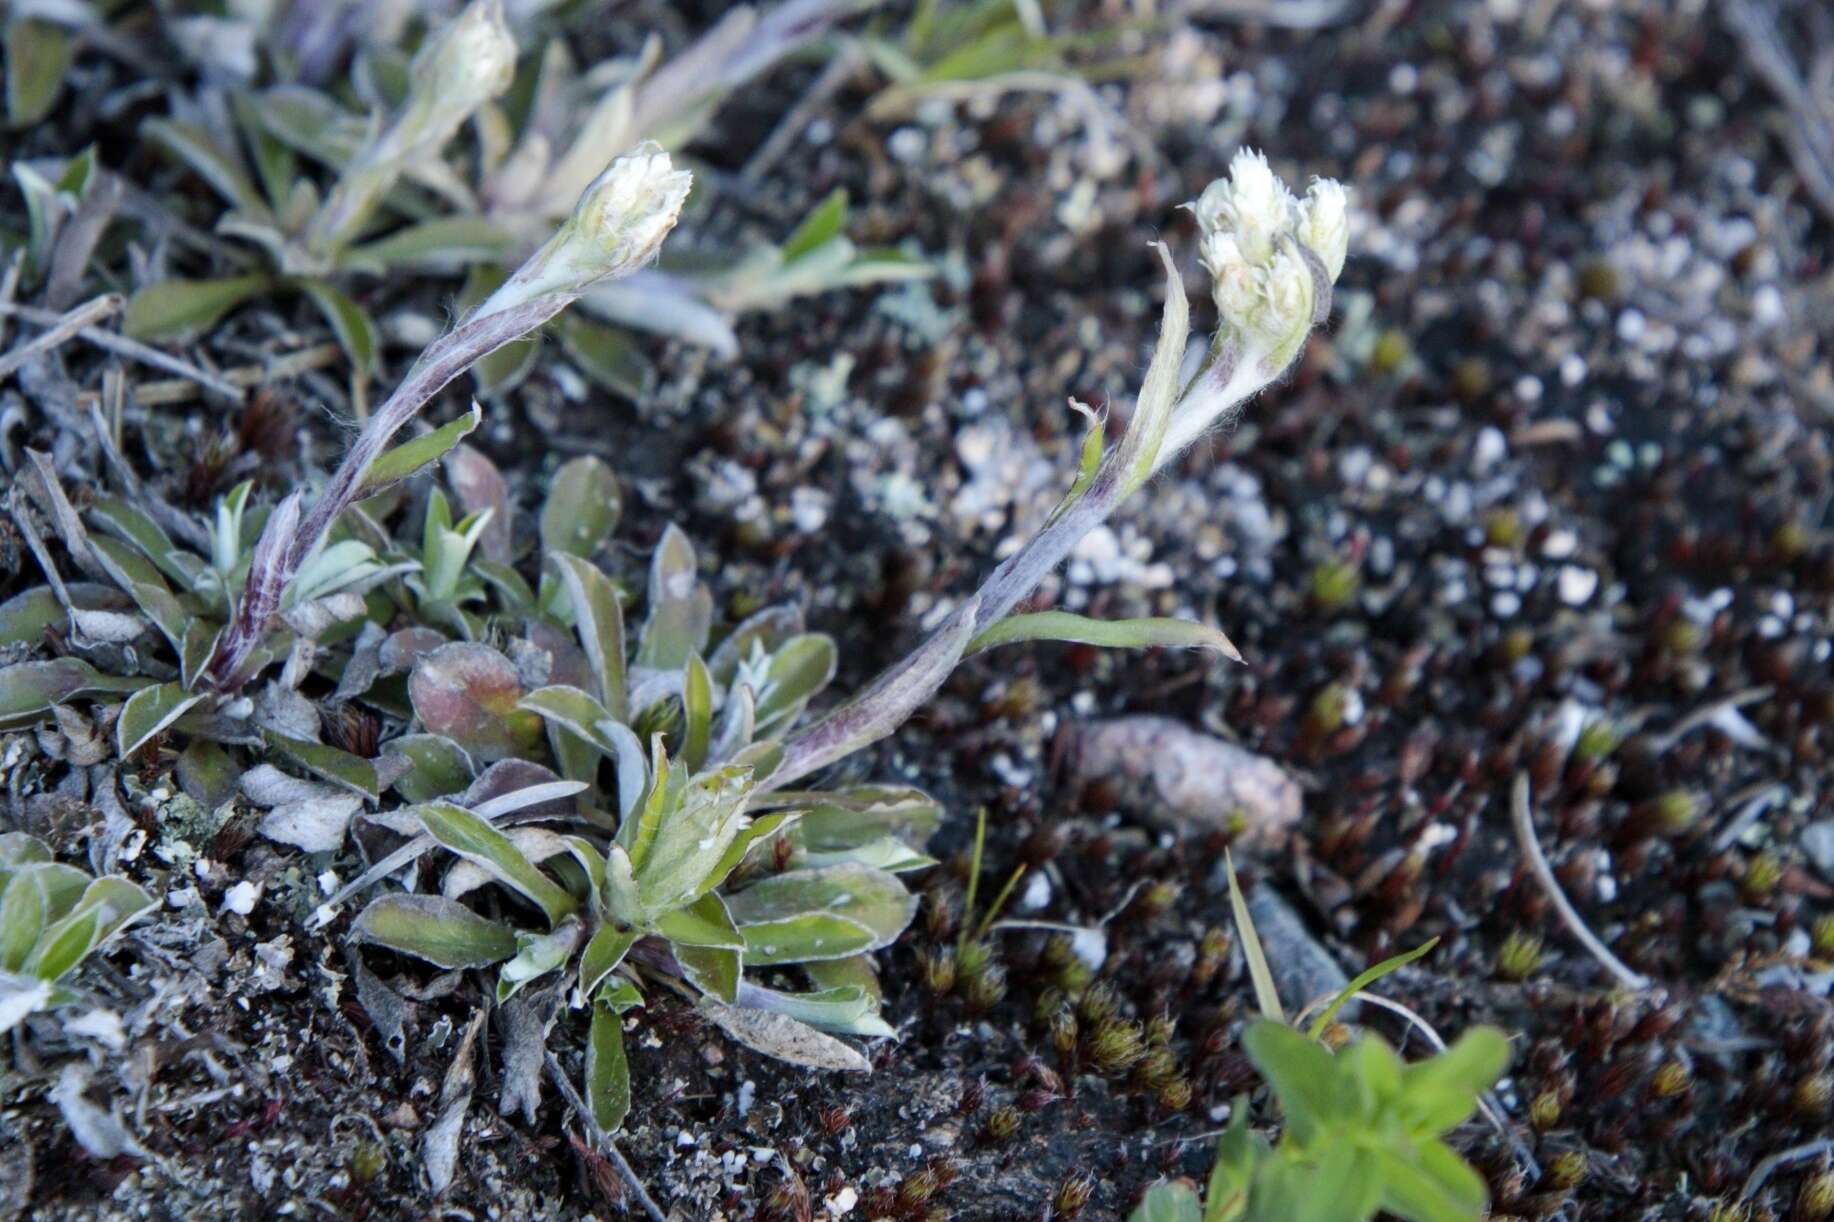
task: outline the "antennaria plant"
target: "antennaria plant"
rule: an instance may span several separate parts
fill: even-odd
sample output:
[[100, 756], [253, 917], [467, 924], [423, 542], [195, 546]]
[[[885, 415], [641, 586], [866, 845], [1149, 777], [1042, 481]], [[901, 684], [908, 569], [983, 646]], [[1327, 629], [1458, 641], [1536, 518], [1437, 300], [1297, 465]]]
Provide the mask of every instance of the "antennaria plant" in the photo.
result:
[[[916, 908], [903, 876], [932, 864], [922, 850], [943, 812], [928, 796], [902, 785], [820, 785], [821, 770], [895, 731], [969, 654], [1009, 642], [1045, 639], [1203, 647], [1236, 656], [1221, 631], [1176, 619], [1105, 623], [1059, 612], [1013, 613], [1069, 551], [1180, 451], [1287, 370], [1327, 307], [1346, 244], [1343, 191], [1324, 183], [1296, 202], [1257, 155], [1245, 154], [1195, 205], [1222, 321], [1189, 362], [1187, 305], [1168, 251], [1163, 327], [1126, 436], [1108, 448], [1097, 421], [1066, 497], [1044, 527], [957, 606], [928, 640], [853, 697], [810, 719], [835, 672], [836, 645], [784, 605], [723, 625], [688, 536], [666, 530], [639, 574], [601, 560], [620, 513], [617, 480], [600, 460], [577, 458], [554, 471], [533, 555], [518, 555], [506, 480], [463, 441], [481, 420], [481, 408], [399, 444], [395, 439], [449, 381], [589, 293], [647, 263], [677, 220], [690, 183], [657, 146], [644, 145], [592, 180], [559, 230], [421, 355], [314, 497], [298, 491], [266, 509], [241, 485], [201, 525], [121, 490], [77, 512], [44, 457], [23, 492], [84, 571], [114, 584], [63, 583], [26, 507], [15, 513], [53, 583], [0, 608], [8, 639], [27, 640], [52, 622], [114, 650], [0, 669], [0, 713], [13, 725], [76, 716], [72, 701], [87, 699], [126, 755], [181, 745], [182, 774], [269, 807], [262, 833], [314, 852], [339, 849], [358, 810], [402, 840], [319, 909], [320, 925], [341, 919], [347, 899], [362, 895], [351, 937], [449, 969], [488, 970], [487, 1005], [522, 1006], [530, 989], [563, 997], [583, 1020], [585, 1098], [599, 1127], [615, 1130], [630, 1105], [623, 1018], [661, 993], [677, 995], [742, 1044], [815, 1068], [865, 1069], [865, 1056], [838, 1037], [887, 1037], [872, 956], [903, 933]], [[805, 255], [838, 234], [838, 201], [797, 245]], [[273, 795], [279, 784], [315, 794], [309, 818]], [[406, 495], [442, 459], [451, 489]], [[358, 182], [339, 206], [360, 210], [373, 192]]]

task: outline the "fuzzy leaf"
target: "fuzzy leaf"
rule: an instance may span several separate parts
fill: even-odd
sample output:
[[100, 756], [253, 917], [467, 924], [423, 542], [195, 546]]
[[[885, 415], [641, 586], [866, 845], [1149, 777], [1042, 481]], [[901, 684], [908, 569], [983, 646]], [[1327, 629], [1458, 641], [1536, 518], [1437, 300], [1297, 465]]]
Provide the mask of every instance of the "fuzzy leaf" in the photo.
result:
[[620, 1128], [630, 1108], [630, 1077], [623, 1041], [621, 1018], [610, 1006], [594, 1003], [589, 1034], [585, 1068], [586, 1097], [595, 1122], [605, 1133], [612, 1133]]
[[272, 289], [274, 281], [267, 275], [253, 274], [236, 277], [208, 280], [168, 279], [145, 286], [131, 296], [123, 320], [123, 330], [131, 337], [143, 340], [185, 342], [207, 331], [237, 306]]
[[837, 650], [831, 637], [818, 634], [804, 634], [786, 641], [772, 656], [764, 693], [760, 693], [756, 715], [757, 735], [763, 738], [787, 729], [799, 718], [810, 700], [832, 680], [837, 664]]
[[722, 948], [730, 950], [744, 949], [746, 942], [717, 894], [709, 893], [690, 905], [658, 916], [655, 922], [655, 931], [679, 946]]
[[264, 738], [269, 748], [323, 779], [350, 790], [367, 798], [377, 798], [380, 792], [376, 771], [372, 761], [328, 745], [283, 736], [270, 731], [264, 731]]
[[610, 924], [601, 924], [589, 940], [580, 960], [575, 1005], [583, 1004], [592, 998], [606, 979], [622, 962], [639, 935], [635, 929], [620, 929]]
[[[845, 985], [808, 993], [785, 993], [745, 983], [741, 988], [741, 1000], [745, 1006], [784, 1014], [815, 1027], [844, 1034], [878, 1038], [895, 1037], [895, 1030], [879, 1015], [879, 1001], [876, 995], [857, 985]], [[836, 961], [856, 964], [862, 959]]]
[[467, 413], [447, 424], [394, 447], [381, 454], [365, 472], [357, 495], [358, 499], [367, 499], [395, 485], [427, 466], [442, 459], [481, 423], [482, 408], [474, 401]]
[[1149, 617], [1107, 622], [1059, 610], [1010, 616], [989, 627], [970, 642], [965, 657], [1002, 645], [1027, 641], [1055, 641], [1091, 644], [1109, 648], [1206, 648], [1238, 663], [1244, 659], [1225, 634], [1208, 626], [1182, 619]]
[[870, 1063], [858, 1050], [787, 1015], [744, 1007], [730, 1006], [709, 997], [703, 997], [696, 1008], [737, 1042], [754, 1050], [787, 1062], [815, 1069], [860, 1072], [870, 1072]]
[[119, 754], [123, 759], [130, 758], [151, 739], [166, 729], [189, 709], [203, 699], [203, 694], [189, 694], [180, 684], [169, 683], [143, 689], [127, 699], [117, 723], [116, 732]]
[[713, 691], [711, 677], [699, 654], [691, 654], [685, 670], [682, 698], [683, 724], [681, 753], [684, 762], [690, 770], [699, 770], [706, 762], [711, 740], [713, 712]]
[[6, 54], [6, 101], [9, 126], [18, 129], [36, 124], [48, 115], [57, 97], [74, 57], [74, 45], [70, 34], [59, 25], [32, 17], [17, 17], [8, 22], [5, 30]]
[[0, 668], [0, 726], [38, 715], [81, 694], [137, 691], [149, 685], [145, 680], [120, 678], [103, 674], [78, 657], [65, 657], [44, 661], [31, 661]]
[[548, 557], [562, 579], [573, 614], [579, 638], [597, 685], [597, 695], [608, 716], [620, 722], [628, 720], [623, 617], [616, 590], [601, 570], [581, 556], [557, 550]]
[[69, 614], [50, 586], [39, 586], [24, 591], [0, 604], [0, 646], [36, 644], [52, 626], [67, 623]]
[[349, 250], [341, 261], [347, 266], [378, 271], [396, 268], [409, 268], [450, 274], [476, 263], [495, 261], [515, 244], [514, 236], [482, 218], [455, 216], [434, 218], [409, 225], [385, 237]]
[[549, 933], [540, 935], [519, 933], [517, 937], [520, 948], [517, 954], [499, 969], [496, 997], [498, 1005], [505, 1003], [530, 982], [563, 967], [579, 944], [583, 929], [577, 919], [569, 918]]
[[420, 803], [460, 792], [471, 783], [473, 774], [470, 760], [459, 746], [448, 738], [431, 734], [410, 734], [393, 739], [384, 748], [385, 754], [398, 755], [409, 762], [409, 769], [394, 782], [394, 790], [407, 802]]
[[[789, 871], [766, 878], [727, 898], [727, 908], [745, 936], [748, 960], [759, 965], [841, 957], [887, 946], [909, 925], [918, 902], [893, 875], [861, 865], [842, 865], [815, 869]], [[856, 944], [863, 930], [864, 944]]]
[[628, 332], [594, 322], [570, 312], [559, 316], [554, 325], [554, 332], [566, 354], [591, 381], [610, 393], [635, 403], [642, 403], [655, 390], [656, 368]]
[[187, 165], [207, 183], [231, 206], [257, 216], [268, 212], [266, 203], [249, 178], [245, 169], [233, 151], [223, 149], [203, 125], [171, 119], [155, 118], [143, 123], [141, 131]]
[[47, 981], [57, 981], [70, 973], [92, 952], [122, 928], [154, 906], [154, 901], [144, 890], [124, 878], [108, 876], [92, 880], [84, 890], [81, 898], [67, 914], [47, 927], [23, 967], [25, 973]]
[[[657, 807], [652, 838], [640, 858], [634, 851], [635, 875], [643, 905], [651, 913], [666, 912], [700, 897], [717, 884], [711, 878], [727, 851], [749, 821], [742, 809], [754, 785], [749, 768], [729, 766], [691, 778], [678, 786], [671, 781]], [[677, 765], [670, 774], [686, 772]]]
[[693, 547], [685, 533], [672, 524], [665, 530], [652, 559], [648, 598], [648, 617], [642, 630], [636, 657], [637, 665], [666, 672], [684, 666], [692, 653], [705, 649], [712, 616], [711, 592], [699, 581], [698, 561]]
[[596, 457], [584, 456], [565, 462], [554, 472], [540, 517], [540, 535], [543, 552], [589, 558], [614, 529], [620, 516], [621, 500], [616, 477], [605, 463]]
[[429, 803], [416, 810], [428, 834], [450, 851], [479, 866], [501, 882], [527, 897], [543, 909], [551, 924], [557, 924], [579, 906], [573, 896], [534, 865], [507, 836], [470, 811], [444, 803]]
[[369, 942], [424, 959], [444, 969], [483, 967], [515, 955], [519, 947], [512, 929], [480, 916], [462, 903], [434, 895], [396, 894], [379, 897], [368, 905], [352, 925], [352, 938], [360, 942]]
[[343, 292], [327, 281], [314, 278], [301, 278], [294, 283], [313, 303], [325, 319], [355, 372], [363, 379], [373, 377], [375, 370], [379, 339], [375, 324], [368, 314]]
[[451, 642], [429, 652], [417, 661], [409, 679], [409, 693], [415, 712], [428, 732], [452, 739], [474, 760], [486, 762], [524, 755], [533, 749], [541, 734], [539, 717], [517, 706], [523, 695], [517, 667], [499, 651], [473, 642]]

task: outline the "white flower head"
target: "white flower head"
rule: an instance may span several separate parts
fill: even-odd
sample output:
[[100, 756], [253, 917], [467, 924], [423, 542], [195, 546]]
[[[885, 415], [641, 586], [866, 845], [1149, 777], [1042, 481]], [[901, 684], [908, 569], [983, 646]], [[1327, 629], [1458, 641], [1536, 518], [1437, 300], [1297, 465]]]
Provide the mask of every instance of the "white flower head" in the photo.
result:
[[652, 258], [677, 221], [693, 184], [690, 172], [674, 169], [669, 154], [654, 142], [646, 141], [628, 154], [615, 160], [581, 195], [571, 220], [580, 242], [603, 258], [608, 266], [633, 269]]
[[1210, 184], [1194, 207], [1201, 227], [1207, 232], [1228, 232], [1251, 263], [1265, 265], [1274, 255], [1279, 235], [1290, 229], [1295, 205], [1286, 187], [1274, 173], [1261, 153], [1243, 148], [1232, 160], [1229, 178]]
[[1310, 330], [1317, 291], [1313, 274], [1301, 255], [1289, 245], [1277, 254], [1271, 264], [1260, 271], [1261, 309], [1255, 324], [1271, 337], [1282, 338]]
[[652, 259], [678, 220], [692, 184], [692, 174], [674, 168], [669, 155], [652, 141], [617, 159], [583, 191], [572, 214], [548, 242], [478, 309], [487, 314], [550, 293], [578, 294], [595, 282], [628, 274]]
[[1304, 202], [1299, 205], [1298, 237], [1322, 262], [1333, 283], [1341, 272], [1347, 254], [1348, 242], [1348, 191], [1334, 179], [1314, 179]]
[[456, 19], [428, 39], [414, 57], [411, 69], [414, 93], [443, 112], [467, 116], [482, 103], [506, 91], [512, 81], [518, 48], [504, 18], [502, 0], [473, 0]]

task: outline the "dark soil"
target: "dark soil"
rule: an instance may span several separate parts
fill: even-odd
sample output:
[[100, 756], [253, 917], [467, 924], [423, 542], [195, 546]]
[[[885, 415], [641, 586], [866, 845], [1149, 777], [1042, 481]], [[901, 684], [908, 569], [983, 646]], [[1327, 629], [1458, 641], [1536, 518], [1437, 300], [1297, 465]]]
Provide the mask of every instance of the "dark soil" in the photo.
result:
[[[1724, 1218], [1762, 1158], [1827, 1135], [1834, 1051], [1827, 972], [1834, 893], [1799, 836], [1830, 813], [1834, 294], [1827, 218], [1816, 215], [1779, 136], [1785, 116], [1708, 5], [1493, 2], [1353, 5], [1341, 25], [1304, 32], [1198, 15], [1134, 37], [1138, 73], [1100, 90], [1149, 150], [1102, 155], [1070, 101], [1031, 93], [923, 110], [907, 123], [866, 122], [862, 76], [756, 188], [731, 178], [816, 72], [786, 69], [733, 105], [697, 149], [725, 187], [693, 233], [709, 246], [782, 231], [837, 185], [852, 192], [856, 240], [921, 248], [946, 270], [922, 287], [837, 293], [744, 321], [737, 363], [651, 342], [662, 375], [652, 403], [566, 398], [548, 363], [491, 410], [484, 443], [532, 508], [554, 463], [581, 450], [605, 454], [628, 485], [622, 539], [634, 561], [672, 520], [700, 541], [717, 594], [736, 606], [797, 597], [842, 646], [841, 692], [893, 660], [1062, 492], [1081, 434], [1067, 396], [1125, 413], [1155, 334], [1155, 238], [1189, 264], [1197, 326], [1212, 321], [1180, 204], [1221, 172], [1240, 143], [1265, 148], [1289, 181], [1327, 174], [1354, 186], [1362, 212], [1332, 322], [1291, 378], [1136, 499], [1040, 600], [1100, 615], [1192, 613], [1223, 625], [1249, 662], [1039, 645], [977, 658], [895, 743], [849, 769], [927, 786], [951, 808], [923, 916], [882, 966], [897, 1041], [875, 1048], [870, 1077], [821, 1077], [744, 1052], [666, 1000], [645, 1010], [631, 1050], [637, 1102], [620, 1143], [648, 1190], [680, 1217], [1044, 1218], [1068, 1181], [1087, 1178], [1086, 1217], [1119, 1218], [1160, 1174], [1203, 1175], [1225, 1105], [1257, 1083], [1234, 1038], [1254, 1007], [1239, 952], [1204, 960], [1234, 930], [1218, 866], [1226, 836], [1156, 832], [1066, 766], [1077, 725], [1109, 712], [1162, 712], [1224, 735], [1293, 768], [1306, 784], [1305, 817], [1287, 850], [1235, 858], [1245, 880], [1279, 889], [1348, 973], [1436, 936], [1436, 950], [1380, 987], [1447, 1035], [1489, 1021], [1516, 1035], [1512, 1072], [1498, 1092], [1521, 1150], [1475, 1123], [1459, 1139], [1490, 1180], [1498, 1214], [1600, 1218]], [[148, 1156], [90, 1160], [44, 1098], [68, 1049], [18, 1042], [5, 1130], [30, 1147], [35, 1217], [617, 1217], [623, 1190], [549, 1090], [534, 1124], [496, 1114], [496, 1057], [486, 1055], [453, 1189], [427, 1200], [417, 1144], [472, 1006], [473, 983], [417, 1004], [399, 1060], [374, 1031], [341, 940], [305, 931], [318, 871], [358, 869], [252, 843], [221, 860], [269, 889], [251, 920], [192, 907], [118, 945], [97, 988], [141, 1017], [88, 1095], [124, 1114]], [[1187, 1105], [1137, 1074], [1103, 1077], [1080, 1045], [1062, 1055], [1038, 1016], [1065, 969], [1046, 932], [994, 934], [1006, 987], [977, 1006], [926, 986], [925, 964], [955, 941], [975, 810], [989, 812], [982, 901], [1024, 862], [1023, 918], [1108, 926], [1101, 978], [1126, 1018], [1165, 1018]], [[1509, 785], [1531, 777], [1539, 839], [1586, 923], [1655, 988], [1626, 992], [1574, 942], [1524, 865], [1509, 824]], [[77, 109], [14, 147], [35, 155], [99, 141], [104, 161], [147, 185], [173, 174], [131, 139], [138, 113]], [[297, 344], [317, 316], [244, 311], [195, 351], [224, 366]], [[175, 452], [224, 413], [201, 403], [153, 409], [136, 456]], [[316, 465], [337, 454], [328, 381], [273, 387], [300, 407]], [[1799, 1161], [1756, 1188], [1749, 1217], [1783, 1217], [1822, 1162]], [[367, 304], [441, 317], [455, 285], [430, 283]], [[1602, 718], [1624, 741], [1596, 764], [1569, 757], [1572, 732]], [[1502, 979], [1499, 951], [1532, 937], [1546, 948], [1526, 983]], [[8, 762], [17, 795], [55, 782], [52, 764]], [[51, 445], [56, 423], [31, 407], [12, 441]], [[1694, 799], [1685, 828], [1651, 814], [1674, 791]], [[73, 384], [96, 388], [103, 366], [71, 350]], [[426, 974], [376, 955], [373, 970], [418, 988]], [[56, 836], [55, 803], [14, 808]], [[1778, 791], [1755, 820], [1722, 836], [1751, 799]], [[819, 526], [798, 526], [811, 493], [828, 498]], [[1369, 1012], [1360, 1018], [1400, 1044], [1405, 1026]], [[38, 582], [26, 558], [0, 594]], [[183, 883], [148, 857], [148, 884]], [[304, 474], [276, 463], [276, 490]]]

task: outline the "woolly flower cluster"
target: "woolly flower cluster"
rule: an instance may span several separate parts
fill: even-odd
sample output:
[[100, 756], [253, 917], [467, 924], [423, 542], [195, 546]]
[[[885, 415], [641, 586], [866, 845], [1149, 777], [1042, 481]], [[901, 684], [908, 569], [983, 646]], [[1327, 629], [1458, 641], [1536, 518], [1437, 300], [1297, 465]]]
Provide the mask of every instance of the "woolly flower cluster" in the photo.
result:
[[648, 140], [616, 161], [584, 190], [571, 217], [537, 253], [478, 310], [483, 315], [548, 294], [576, 295], [597, 281], [627, 274], [652, 259], [677, 221], [693, 182], [689, 171], [675, 169], [667, 152]]
[[1347, 191], [1335, 180], [1315, 179], [1304, 200], [1296, 200], [1259, 152], [1243, 149], [1232, 161], [1229, 177], [1212, 183], [1193, 206], [1202, 234], [1200, 257], [1213, 278], [1215, 299], [1222, 317], [1239, 332], [1259, 336], [1278, 345], [1301, 336], [1310, 327], [1319, 289], [1306, 252], [1317, 260], [1329, 285], [1341, 272], [1348, 246]]

